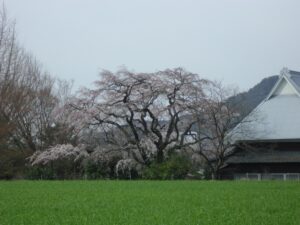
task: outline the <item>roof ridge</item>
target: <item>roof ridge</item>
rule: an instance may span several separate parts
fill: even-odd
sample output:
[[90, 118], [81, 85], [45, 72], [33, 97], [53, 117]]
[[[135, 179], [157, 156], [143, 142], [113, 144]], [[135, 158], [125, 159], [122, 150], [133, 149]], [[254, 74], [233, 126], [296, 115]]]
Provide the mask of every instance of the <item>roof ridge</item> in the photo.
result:
[[294, 75], [300, 76], [300, 72], [299, 71], [289, 70], [290, 74], [292, 73]]
[[[290, 70], [286, 67], [285, 67], [280, 71], [280, 74], [279, 78], [277, 82], [273, 87], [268, 95], [263, 101], [263, 102], [268, 100], [272, 97], [279, 85], [282, 81], [283, 79], [290, 84], [295, 91], [298, 96], [300, 97], [300, 88], [295, 82], [292, 78], [291, 70]], [[296, 71], [299, 75], [300, 75], [300, 72], [298, 72]], [[300, 79], [300, 76], [299, 77]]]

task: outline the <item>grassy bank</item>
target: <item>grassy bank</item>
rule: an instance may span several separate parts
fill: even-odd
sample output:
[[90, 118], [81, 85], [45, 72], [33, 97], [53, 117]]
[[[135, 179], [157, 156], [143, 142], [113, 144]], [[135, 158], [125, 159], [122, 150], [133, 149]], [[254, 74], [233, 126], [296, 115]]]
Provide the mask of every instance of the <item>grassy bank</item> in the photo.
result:
[[153, 225], [157, 224], [180, 225], [208, 224], [219, 225], [300, 225], [300, 182], [210, 182], [188, 181], [79, 181], [14, 181], [12, 182], [0, 182], [0, 225], [20, 225], [24, 224], [33, 225], [82, 225], [86, 224], [93, 225], [101, 224], [106, 225], [142, 225], [146, 224]]

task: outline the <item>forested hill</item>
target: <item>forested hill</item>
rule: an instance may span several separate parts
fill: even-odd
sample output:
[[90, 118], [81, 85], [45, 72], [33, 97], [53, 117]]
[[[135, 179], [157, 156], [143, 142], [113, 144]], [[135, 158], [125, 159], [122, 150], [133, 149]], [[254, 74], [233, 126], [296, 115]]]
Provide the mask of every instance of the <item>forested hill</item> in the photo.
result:
[[277, 81], [278, 80], [278, 76], [276, 75], [265, 78], [259, 83], [247, 91], [245, 92], [240, 93], [230, 99], [230, 101], [234, 103], [235, 104], [240, 104], [242, 110], [243, 108], [243, 114], [246, 115], [257, 106], [260, 102], [264, 100], [271, 90]]

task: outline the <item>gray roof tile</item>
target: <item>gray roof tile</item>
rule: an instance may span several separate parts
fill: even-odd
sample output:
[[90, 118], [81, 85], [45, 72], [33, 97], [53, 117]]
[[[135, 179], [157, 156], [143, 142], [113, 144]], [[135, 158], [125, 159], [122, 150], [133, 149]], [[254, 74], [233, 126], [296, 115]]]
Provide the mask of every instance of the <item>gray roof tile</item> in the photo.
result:
[[282, 74], [285, 78], [290, 80], [292, 84], [298, 92], [298, 94], [285, 95], [281, 95], [266, 99], [255, 109], [245, 118], [241, 124], [234, 128], [231, 134], [232, 141], [243, 140], [262, 140], [295, 139], [300, 139], [300, 72], [287, 70], [285, 70]]
[[300, 151], [285, 151], [281, 150], [283, 151], [244, 151], [238, 152], [235, 154], [229, 157], [226, 161], [227, 164], [248, 163], [299, 163], [300, 161]]

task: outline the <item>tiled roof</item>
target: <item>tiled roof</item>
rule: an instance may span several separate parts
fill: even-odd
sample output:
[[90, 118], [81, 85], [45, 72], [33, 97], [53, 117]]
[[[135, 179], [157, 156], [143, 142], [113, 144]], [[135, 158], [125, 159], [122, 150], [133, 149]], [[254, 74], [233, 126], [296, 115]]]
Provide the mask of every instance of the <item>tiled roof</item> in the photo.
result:
[[[300, 72], [292, 71], [284, 69], [278, 82], [273, 89], [268, 97], [255, 109], [236, 127], [232, 130], [231, 135], [232, 141], [243, 140], [269, 140], [300, 139]], [[278, 95], [273, 96], [272, 93], [275, 93], [276, 89], [283, 80], [285, 79], [289, 85], [293, 85], [290, 87], [295, 89], [294, 94]]]
[[227, 164], [248, 163], [299, 163], [300, 161], [300, 151], [296, 151], [272, 150], [248, 151], [250, 150], [246, 151], [241, 151], [229, 157], [226, 161]]
[[290, 79], [293, 81], [299, 91], [300, 89], [300, 72], [295, 71], [291, 71], [290, 69], [289, 73], [290, 75]]

